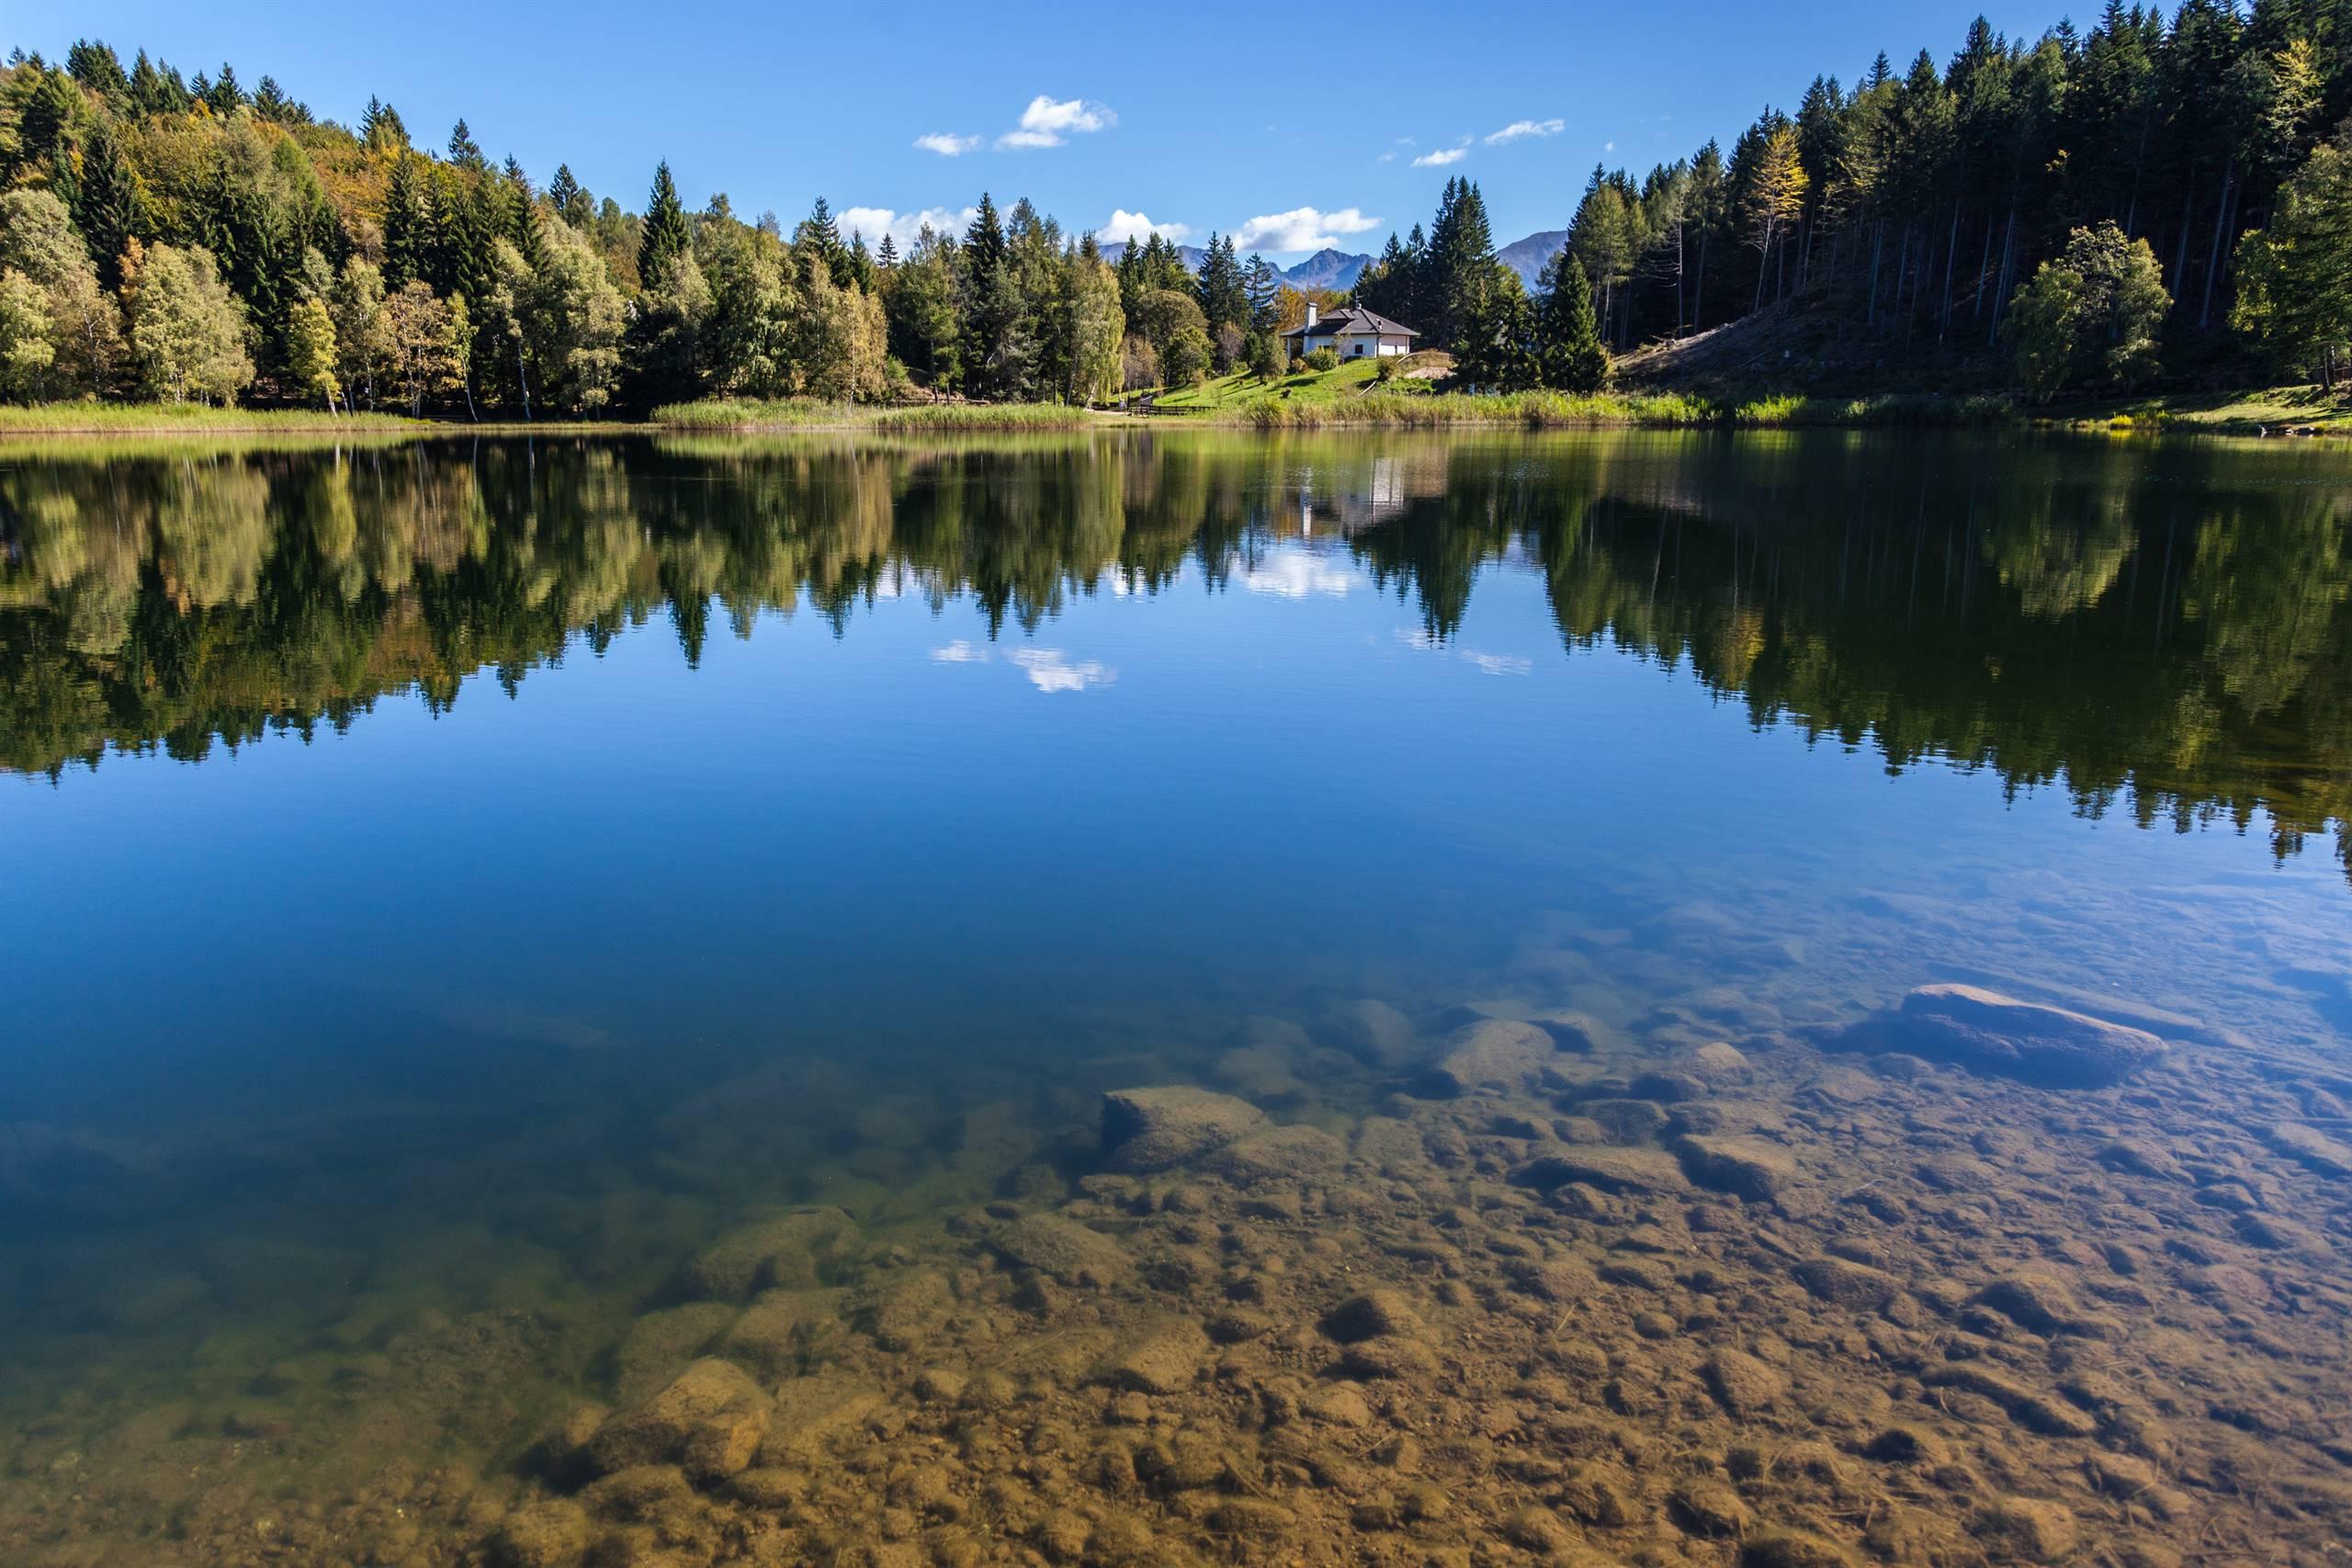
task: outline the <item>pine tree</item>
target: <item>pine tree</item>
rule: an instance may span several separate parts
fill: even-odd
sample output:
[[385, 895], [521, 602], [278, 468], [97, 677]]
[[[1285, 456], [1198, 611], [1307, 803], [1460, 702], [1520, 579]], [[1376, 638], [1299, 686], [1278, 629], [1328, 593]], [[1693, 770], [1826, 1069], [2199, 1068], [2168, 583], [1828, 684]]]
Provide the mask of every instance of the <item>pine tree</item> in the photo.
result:
[[449, 163], [470, 172], [480, 172], [486, 168], [486, 161], [480, 146], [471, 137], [466, 120], [460, 117], [454, 125], [448, 142], [447, 154]]
[[894, 241], [887, 230], [882, 237], [876, 254], [876, 263], [880, 269], [886, 272], [895, 270], [899, 258]]
[[432, 217], [418, 170], [418, 159], [403, 152], [395, 156], [387, 190], [383, 226], [384, 262], [382, 270], [387, 292], [396, 292], [409, 282], [429, 276], [433, 257]]
[[1580, 393], [1598, 392], [1606, 382], [1610, 363], [1598, 331], [1589, 285], [1583, 265], [1565, 249], [1555, 256], [1543, 274], [1544, 294], [1536, 310], [1533, 332], [1537, 378], [1543, 386]]
[[658, 165], [644, 217], [638, 258], [639, 276], [648, 288], [662, 276], [670, 264], [691, 248], [692, 235], [666, 159]]
[[148, 233], [144, 189], [110, 128], [102, 121], [94, 130], [84, 157], [74, 220], [91, 253], [102, 285], [110, 291], [119, 287], [121, 256], [131, 238]]
[[126, 94], [129, 84], [115, 51], [102, 42], [78, 39], [69, 48], [65, 68], [75, 81], [93, 92], [110, 96]]

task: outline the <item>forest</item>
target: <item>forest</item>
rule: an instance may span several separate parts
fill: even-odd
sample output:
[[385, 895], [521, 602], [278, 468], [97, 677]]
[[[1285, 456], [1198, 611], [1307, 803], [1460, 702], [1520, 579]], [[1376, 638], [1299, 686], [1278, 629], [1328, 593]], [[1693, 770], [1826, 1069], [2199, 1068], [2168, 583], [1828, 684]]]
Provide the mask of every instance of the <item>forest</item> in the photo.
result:
[[[0, 398], [24, 402], [96, 399], [399, 412], [465, 419], [626, 417], [703, 398], [1102, 403], [1125, 391], [1288, 373], [1279, 336], [1308, 302], [1265, 262], [1213, 235], [1196, 272], [1158, 236], [1106, 254], [1023, 198], [1002, 209], [986, 194], [964, 233], [922, 232], [905, 247], [843, 231], [821, 197], [797, 223], [737, 215], [723, 193], [690, 212], [662, 162], [635, 212], [560, 166], [540, 182], [511, 158], [494, 163], [460, 119], [439, 148], [418, 144], [392, 105], [374, 98], [351, 126], [318, 116], [266, 74], [248, 89], [232, 64], [198, 73], [84, 39], [60, 63], [17, 50], [0, 72]], [[1338, 303], [1360, 303], [1419, 329], [1421, 346], [1450, 351], [1456, 388], [1600, 389], [1620, 356], [1757, 318], [1782, 322], [1809, 364], [1843, 364], [1881, 389], [1999, 389], [2041, 401], [2104, 391], [2313, 379], [2333, 391], [2352, 336], [2352, 0], [2186, 0], [2172, 15], [2111, 1], [2094, 27], [2007, 39], [1980, 18], [1942, 64], [1925, 48], [1902, 70], [1883, 54], [1850, 86], [1826, 73], [1736, 137], [1640, 175], [1597, 167], [1533, 286], [1500, 259], [1479, 186], [1451, 179], [1429, 224], [1395, 236]]]

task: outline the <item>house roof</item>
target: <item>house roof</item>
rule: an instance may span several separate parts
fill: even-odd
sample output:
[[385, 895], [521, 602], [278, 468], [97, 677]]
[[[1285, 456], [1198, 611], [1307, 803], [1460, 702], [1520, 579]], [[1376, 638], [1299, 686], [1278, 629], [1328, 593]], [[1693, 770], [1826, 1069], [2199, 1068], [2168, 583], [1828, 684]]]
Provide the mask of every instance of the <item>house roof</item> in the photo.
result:
[[1312, 331], [1315, 335], [1340, 335], [1358, 333], [1415, 337], [1420, 335], [1416, 331], [1363, 307], [1347, 307], [1320, 317], [1311, 330], [1303, 324], [1280, 333], [1282, 337], [1302, 336]]

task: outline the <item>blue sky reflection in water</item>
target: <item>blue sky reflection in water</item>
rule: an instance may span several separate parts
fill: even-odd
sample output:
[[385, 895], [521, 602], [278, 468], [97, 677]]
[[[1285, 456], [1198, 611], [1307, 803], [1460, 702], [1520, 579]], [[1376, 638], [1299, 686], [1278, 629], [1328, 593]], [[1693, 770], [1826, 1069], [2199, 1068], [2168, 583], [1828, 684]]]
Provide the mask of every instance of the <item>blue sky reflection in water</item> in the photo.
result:
[[[1361, 1114], [1402, 1082], [1392, 1070], [1254, 1081], [1253, 1030], [1306, 1031], [1364, 997], [1428, 1019], [1463, 1002], [1580, 1010], [1637, 1041], [1721, 1035], [1760, 1054], [1944, 978], [2182, 1015], [2272, 1057], [2340, 1064], [2351, 1013], [2341, 813], [2352, 709], [2344, 460], [2316, 452], [1841, 436], [1792, 438], [1143, 439], [869, 449], [841, 442], [468, 446], [124, 457], [0, 454], [12, 543], [0, 612], [11, 898], [0, 924], [15, 980], [6, 1059], [12, 1312], [41, 1348], [0, 1396], [47, 1402], [102, 1359], [110, 1378], [219, 1401], [378, 1298], [458, 1315], [521, 1289], [495, 1259], [526, 1259], [547, 1298], [641, 1305], [684, 1249], [763, 1201], [840, 1201], [871, 1222], [920, 1227], [987, 1193], [957, 1185], [984, 1105], [1009, 1165], [1068, 1138], [1099, 1089], [1174, 1078]], [[254, 1299], [218, 1260], [253, 1247], [334, 1247], [336, 1263]], [[122, 1308], [124, 1269], [161, 1268], [194, 1308]], [[342, 708], [347, 727], [207, 741]], [[882, 1145], [878, 1107], [915, 1141]], [[597, 1375], [555, 1356], [555, 1383]]]

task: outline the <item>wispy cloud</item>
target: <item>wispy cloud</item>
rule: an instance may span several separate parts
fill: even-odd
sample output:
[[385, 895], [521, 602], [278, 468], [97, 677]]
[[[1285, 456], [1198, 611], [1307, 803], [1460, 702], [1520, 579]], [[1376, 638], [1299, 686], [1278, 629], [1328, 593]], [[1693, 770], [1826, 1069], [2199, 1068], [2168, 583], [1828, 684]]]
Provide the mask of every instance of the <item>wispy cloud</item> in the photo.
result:
[[1523, 138], [1554, 136], [1565, 130], [1565, 119], [1554, 118], [1541, 120], [1520, 119], [1487, 136], [1484, 140], [1488, 145], [1500, 145]]
[[991, 657], [989, 651], [963, 639], [956, 639], [944, 646], [932, 650], [931, 657], [933, 661], [953, 664], [988, 662]]
[[1038, 95], [1023, 110], [1017, 128], [997, 138], [996, 147], [1006, 150], [1031, 150], [1062, 145], [1069, 134], [1097, 132], [1116, 123], [1116, 115], [1107, 106], [1081, 99], [1057, 100], [1046, 95]]
[[1311, 207], [1301, 207], [1285, 212], [1254, 217], [1235, 228], [1232, 238], [1238, 249], [1282, 252], [1308, 251], [1337, 247], [1340, 236], [1360, 233], [1376, 227], [1380, 220], [1363, 214], [1352, 207], [1327, 213]]
[[902, 212], [880, 207], [856, 206], [840, 211], [836, 220], [842, 232], [861, 232], [873, 244], [888, 232], [901, 250], [911, 244], [925, 223], [941, 234], [958, 234], [977, 218], [977, 209], [968, 207], [959, 210], [935, 207], [916, 211]]
[[1156, 223], [1144, 212], [1116, 209], [1094, 234], [1097, 241], [1106, 244], [1121, 243], [1131, 238], [1140, 241], [1155, 233], [1167, 240], [1181, 242], [1193, 231], [1190, 226], [1180, 222]]
[[1482, 672], [1491, 675], [1530, 675], [1532, 670], [1532, 661], [1525, 657], [1494, 654], [1464, 649], [1459, 657], [1478, 668]]
[[975, 150], [981, 145], [982, 138], [977, 135], [960, 135], [944, 132], [932, 132], [918, 137], [913, 144], [916, 148], [934, 152], [946, 157], [956, 157]]
[[1073, 664], [1063, 650], [1053, 649], [1023, 649], [1009, 651], [1007, 659], [1025, 671], [1032, 683], [1041, 692], [1051, 693], [1081, 691], [1114, 682], [1115, 671], [1095, 660]]
[[[1453, 650], [1453, 657], [1472, 665], [1485, 674], [1523, 676], [1532, 675], [1533, 661], [1524, 657], [1456, 649]], [[1394, 635], [1399, 645], [1415, 650], [1446, 652], [1446, 645], [1424, 629], [1398, 628]]]
[[1412, 161], [1412, 167], [1437, 167], [1449, 165], [1459, 162], [1466, 156], [1467, 149], [1463, 146], [1438, 150], [1415, 157]]

